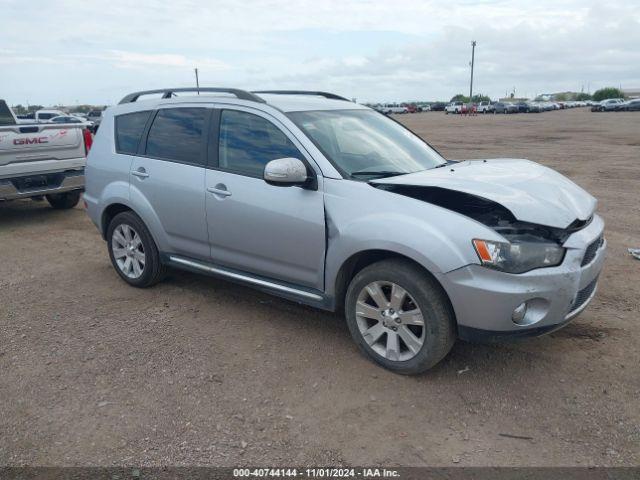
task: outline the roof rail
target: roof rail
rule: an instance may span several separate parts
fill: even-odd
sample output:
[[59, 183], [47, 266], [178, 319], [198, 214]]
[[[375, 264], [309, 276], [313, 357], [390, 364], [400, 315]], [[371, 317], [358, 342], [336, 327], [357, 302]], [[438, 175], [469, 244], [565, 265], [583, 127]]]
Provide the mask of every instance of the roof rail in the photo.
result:
[[347, 101], [351, 101], [350, 100], [341, 96], [331, 93], [320, 91], [291, 90], [265, 90], [261, 91], [253, 91], [250, 93], [259, 94], [270, 94], [293, 95], [300, 95], [321, 96], [330, 99]]
[[136, 102], [140, 96], [150, 94], [162, 94], [162, 99], [167, 99], [172, 97], [175, 92], [197, 92], [198, 94], [201, 92], [208, 92], [227, 93], [234, 94], [239, 99], [253, 101], [261, 103], [267, 103], [263, 99], [247, 91], [231, 88], [205, 87], [198, 88], [194, 87], [188, 87], [184, 88], [172, 88], [152, 90], [140, 91], [126, 95], [118, 104], [122, 104]]

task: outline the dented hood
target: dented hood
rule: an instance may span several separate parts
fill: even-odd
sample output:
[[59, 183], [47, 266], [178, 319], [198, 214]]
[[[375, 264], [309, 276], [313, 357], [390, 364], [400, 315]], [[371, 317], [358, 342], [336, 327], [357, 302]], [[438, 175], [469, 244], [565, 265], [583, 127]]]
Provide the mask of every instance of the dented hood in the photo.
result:
[[375, 184], [435, 187], [462, 192], [497, 202], [509, 210], [519, 220], [559, 228], [566, 228], [577, 219], [586, 220], [594, 213], [597, 202], [595, 198], [560, 173], [531, 161], [520, 159], [493, 159], [464, 161], [442, 167], [399, 176], [375, 180], [369, 182]]

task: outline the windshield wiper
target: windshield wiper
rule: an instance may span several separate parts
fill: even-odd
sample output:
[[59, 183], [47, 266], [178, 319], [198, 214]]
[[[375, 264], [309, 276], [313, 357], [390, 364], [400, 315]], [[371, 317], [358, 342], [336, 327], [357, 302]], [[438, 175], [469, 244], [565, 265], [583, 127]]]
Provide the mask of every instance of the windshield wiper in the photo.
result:
[[366, 171], [358, 171], [350, 173], [350, 176], [354, 177], [365, 176], [370, 176], [382, 178], [407, 174], [409, 172], [387, 171]]

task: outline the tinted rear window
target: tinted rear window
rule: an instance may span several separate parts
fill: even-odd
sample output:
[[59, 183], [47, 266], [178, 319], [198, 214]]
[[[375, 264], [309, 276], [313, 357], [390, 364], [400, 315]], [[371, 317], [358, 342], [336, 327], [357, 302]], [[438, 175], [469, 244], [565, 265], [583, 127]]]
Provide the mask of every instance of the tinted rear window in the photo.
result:
[[203, 132], [206, 112], [206, 108], [170, 108], [159, 110], [149, 131], [146, 147], [146, 156], [194, 164], [203, 165]]
[[50, 119], [58, 115], [51, 113], [42, 113], [38, 115], [39, 119], [46, 120]]
[[133, 113], [120, 115], [115, 118], [116, 146], [117, 153], [132, 154], [136, 154], [140, 140], [144, 130], [146, 123], [151, 112], [149, 111], [142, 111]]

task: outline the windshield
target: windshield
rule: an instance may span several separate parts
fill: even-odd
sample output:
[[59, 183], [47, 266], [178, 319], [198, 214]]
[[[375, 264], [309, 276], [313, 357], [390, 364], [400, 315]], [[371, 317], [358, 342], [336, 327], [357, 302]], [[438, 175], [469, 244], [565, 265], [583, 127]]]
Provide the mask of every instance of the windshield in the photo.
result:
[[447, 162], [421, 139], [405, 128], [378, 112], [367, 110], [335, 110], [333, 111], [316, 111], [294, 112], [287, 114], [297, 126], [302, 129], [323, 153], [344, 176], [362, 180], [411, 173], [436, 167]]

